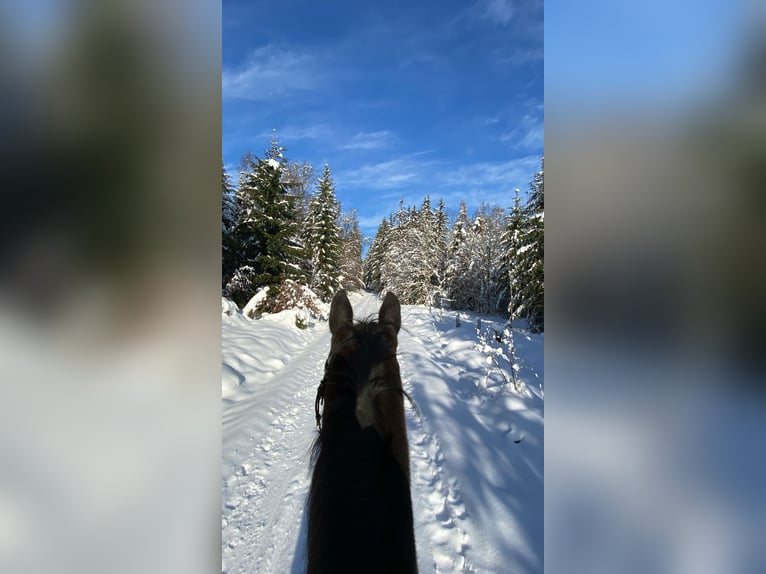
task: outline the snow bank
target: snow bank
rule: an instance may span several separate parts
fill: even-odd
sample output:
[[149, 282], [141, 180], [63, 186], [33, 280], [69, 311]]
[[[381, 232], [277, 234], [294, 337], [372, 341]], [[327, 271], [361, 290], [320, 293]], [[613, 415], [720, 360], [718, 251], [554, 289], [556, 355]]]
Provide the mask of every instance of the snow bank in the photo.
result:
[[254, 318], [256, 315], [256, 311], [259, 306], [263, 303], [268, 295], [269, 287], [266, 287], [259, 290], [248, 302], [242, 309], [242, 314], [249, 318]]
[[235, 302], [227, 298], [222, 297], [222, 315], [231, 317], [241, 314], [239, 309]]

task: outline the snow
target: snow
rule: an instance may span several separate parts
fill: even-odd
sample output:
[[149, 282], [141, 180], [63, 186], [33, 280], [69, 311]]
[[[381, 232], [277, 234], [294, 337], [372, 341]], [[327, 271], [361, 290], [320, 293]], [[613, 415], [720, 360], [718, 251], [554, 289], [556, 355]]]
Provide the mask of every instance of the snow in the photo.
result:
[[252, 317], [258, 307], [266, 298], [268, 294], [269, 286], [259, 290], [248, 302], [242, 309], [242, 314], [248, 317]]
[[225, 298], [222, 298], [222, 315], [229, 316], [234, 316], [240, 313], [239, 309], [235, 303], [229, 299]]
[[268, 158], [267, 162], [272, 168], [276, 169], [280, 169], [281, 167], [280, 162], [273, 158]]
[[[516, 358], [509, 357], [507, 344], [502, 351], [476, 330], [478, 315], [461, 312], [462, 327], [455, 327], [455, 314], [430, 310], [424, 306], [403, 306], [399, 353], [403, 384], [417, 405], [417, 411], [407, 405], [415, 531], [420, 572], [543, 572], [543, 335], [533, 335], [519, 328], [505, 328], [513, 337]], [[255, 322], [238, 313], [228, 313], [224, 304], [222, 319], [223, 470], [222, 475], [222, 572], [302, 572], [305, 566], [305, 536], [304, 505], [310, 481], [309, 450], [315, 435], [314, 398], [329, 348], [329, 332], [326, 321], [311, 322], [306, 330], [295, 329], [293, 315], [286, 311]], [[381, 301], [371, 294], [349, 296], [357, 318], [376, 314]], [[504, 318], [481, 316], [481, 328], [503, 332]], [[516, 393], [506, 382], [512, 368], [527, 389]]]

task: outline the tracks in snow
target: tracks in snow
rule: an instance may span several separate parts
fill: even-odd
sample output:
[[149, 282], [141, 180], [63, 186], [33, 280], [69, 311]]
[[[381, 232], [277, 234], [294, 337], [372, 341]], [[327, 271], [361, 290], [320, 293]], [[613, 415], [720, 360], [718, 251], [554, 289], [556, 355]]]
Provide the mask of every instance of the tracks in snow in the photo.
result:
[[[324, 333], [315, 339], [298, 355], [294, 357], [265, 385], [268, 389], [247, 401], [248, 405], [236, 404], [229, 414], [228, 423], [237, 429], [224, 440], [224, 453], [234, 450], [229, 460], [224, 459], [222, 502], [222, 538], [227, 542], [222, 549], [223, 571], [232, 574], [240, 572], [282, 572], [286, 556], [303, 560], [302, 516], [309, 484], [309, 451], [314, 435], [315, 423], [313, 406], [317, 386], [329, 346], [329, 333]], [[227, 417], [224, 412], [224, 431], [226, 436]]]
[[[475, 571], [467, 556], [471, 543], [469, 535], [463, 527], [467, 514], [460, 488], [455, 478], [449, 477], [443, 465], [445, 459], [438, 436], [434, 434], [426, 417], [410, 408], [407, 412], [408, 435], [410, 448], [411, 486], [420, 572], [454, 572], [469, 573]], [[428, 356], [428, 350], [419, 338], [401, 330], [400, 335], [400, 354], [399, 358], [405, 390], [411, 394], [413, 381], [417, 385], [417, 369], [408, 358], [416, 348], [419, 356]], [[431, 551], [428, 555], [419, 549], [428, 547]], [[402, 346], [409, 352], [401, 353]]]

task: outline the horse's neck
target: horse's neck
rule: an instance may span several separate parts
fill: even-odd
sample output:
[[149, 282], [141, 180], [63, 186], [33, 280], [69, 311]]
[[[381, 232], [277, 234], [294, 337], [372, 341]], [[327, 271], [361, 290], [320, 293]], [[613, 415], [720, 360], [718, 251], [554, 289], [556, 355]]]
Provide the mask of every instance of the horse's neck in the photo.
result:
[[408, 480], [390, 449], [390, 443], [379, 435], [373, 427], [361, 429], [352, 409], [345, 408], [334, 412], [324, 426], [320, 453], [316, 463], [310, 492], [309, 558], [309, 572], [415, 572], [416, 568], [411, 502]]

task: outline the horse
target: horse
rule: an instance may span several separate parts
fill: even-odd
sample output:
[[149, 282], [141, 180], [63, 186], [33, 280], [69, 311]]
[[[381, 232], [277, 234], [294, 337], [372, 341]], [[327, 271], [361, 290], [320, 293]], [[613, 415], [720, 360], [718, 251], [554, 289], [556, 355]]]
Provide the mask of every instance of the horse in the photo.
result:
[[[312, 453], [313, 469], [309, 497], [307, 573], [312, 574], [363, 573], [398, 574], [417, 573], [416, 555], [409, 476], [409, 458], [403, 399], [407, 395], [403, 389], [396, 354], [398, 333], [401, 326], [400, 304], [395, 295], [389, 292], [381, 304], [377, 320], [353, 321], [353, 311], [345, 292], [341, 290], [333, 297], [329, 318], [331, 346], [322, 381], [317, 391], [315, 406], [318, 430]], [[323, 402], [324, 406], [320, 417], [319, 408]]]

